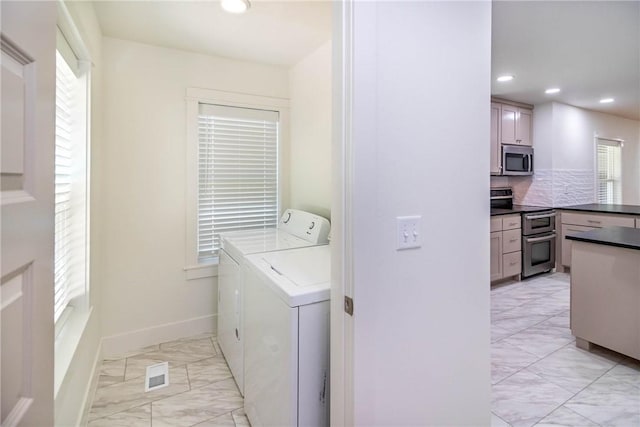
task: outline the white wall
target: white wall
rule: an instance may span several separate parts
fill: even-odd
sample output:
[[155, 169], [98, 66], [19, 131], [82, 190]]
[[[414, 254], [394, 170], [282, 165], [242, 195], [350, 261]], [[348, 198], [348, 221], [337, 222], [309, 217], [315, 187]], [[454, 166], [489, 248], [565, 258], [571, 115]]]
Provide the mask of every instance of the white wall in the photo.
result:
[[[344, 172], [345, 184], [334, 196], [335, 205], [345, 210], [338, 221], [346, 234], [338, 233], [333, 247], [347, 245], [346, 264], [333, 264], [346, 270], [344, 288], [354, 296], [354, 318], [334, 311], [334, 316], [343, 316], [353, 335], [354, 424], [359, 425], [490, 425], [489, 312], [489, 182], [490, 66], [491, 2], [355, 2], [353, 21], [353, 52], [353, 78], [345, 92], [353, 91], [352, 138], [346, 148], [347, 171], [334, 170], [334, 177]], [[396, 251], [396, 216], [421, 214], [423, 243], [420, 249]]]
[[332, 57], [331, 42], [330, 40], [291, 68], [289, 75], [290, 81], [290, 108], [291, 112], [290, 149], [291, 166], [290, 173], [290, 193], [291, 207], [308, 211], [330, 218], [331, 198], [331, 106], [332, 98], [331, 71]]
[[516, 203], [539, 205], [563, 206], [595, 202], [595, 134], [607, 138], [619, 138], [625, 140], [622, 155], [623, 189], [622, 200], [623, 204], [640, 204], [640, 122], [603, 113], [587, 110], [556, 102], [536, 106], [534, 110], [534, 125], [535, 175], [531, 177], [510, 179], [514, 189]]
[[215, 328], [217, 280], [211, 277], [187, 281], [185, 276], [186, 240], [186, 123], [185, 93], [188, 86], [284, 98], [288, 97], [288, 69], [208, 56], [109, 38], [103, 38], [104, 86], [104, 137], [101, 155], [102, 179], [99, 218], [102, 229], [101, 239], [103, 284], [102, 289], [104, 349], [106, 353], [174, 338]]
[[[93, 393], [93, 373], [101, 358], [100, 346], [101, 332], [101, 300], [102, 276], [100, 268], [101, 246], [92, 243], [90, 255], [90, 303], [92, 310], [86, 325], [80, 332], [80, 338], [63, 381], [55, 398], [55, 426], [84, 425], [83, 420], [90, 406]], [[98, 221], [93, 221], [100, 211], [101, 201], [100, 187], [102, 132], [102, 34], [92, 4], [88, 2], [69, 1], [65, 3], [82, 39], [88, 50], [92, 60], [91, 77], [91, 129], [90, 138], [91, 144], [90, 173], [91, 196], [90, 217], [90, 235], [93, 243], [101, 240], [101, 229]]]

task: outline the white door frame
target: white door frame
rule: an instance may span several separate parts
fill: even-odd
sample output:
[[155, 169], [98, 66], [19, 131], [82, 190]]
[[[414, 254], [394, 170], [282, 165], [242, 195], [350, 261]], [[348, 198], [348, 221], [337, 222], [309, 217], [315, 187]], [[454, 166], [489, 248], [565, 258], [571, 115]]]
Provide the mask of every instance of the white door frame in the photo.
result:
[[330, 426], [354, 426], [353, 381], [353, 317], [345, 312], [344, 307], [345, 295], [353, 299], [351, 219], [351, 190], [352, 186], [351, 171], [352, 79], [353, 50], [352, 45], [352, 20], [354, 3], [350, 0], [334, 2], [333, 19], [333, 67], [332, 78], [333, 84], [332, 175], [333, 179], [332, 194], [331, 284], [331, 409]]

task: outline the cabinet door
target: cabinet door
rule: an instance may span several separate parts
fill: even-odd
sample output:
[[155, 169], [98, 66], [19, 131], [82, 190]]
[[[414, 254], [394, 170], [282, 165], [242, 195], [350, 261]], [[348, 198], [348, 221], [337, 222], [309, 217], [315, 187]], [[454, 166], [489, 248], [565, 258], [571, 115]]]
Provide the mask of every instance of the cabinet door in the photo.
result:
[[518, 113], [518, 107], [516, 107], [504, 104], [501, 104], [500, 125], [500, 140], [502, 144], [516, 144], [517, 137], [516, 124]]
[[635, 226], [636, 228], [640, 228], [640, 218], [637, 218], [635, 221]]
[[577, 225], [562, 224], [562, 230], [561, 234], [562, 240], [562, 257], [561, 262], [563, 266], [567, 267], [571, 267], [571, 253], [572, 241], [565, 238], [568, 234], [576, 233], [593, 230], [597, 229], [598, 227], [577, 226]]
[[521, 145], [532, 146], [532, 110], [520, 108], [518, 108], [518, 113], [516, 121], [516, 142]]
[[500, 119], [500, 104], [495, 103], [491, 103], [491, 119], [490, 142], [490, 174], [500, 174], [501, 164], [500, 127], [499, 125]]
[[491, 281], [496, 280], [502, 278], [502, 264], [503, 260], [502, 253], [502, 232], [494, 232], [490, 234], [490, 271]]

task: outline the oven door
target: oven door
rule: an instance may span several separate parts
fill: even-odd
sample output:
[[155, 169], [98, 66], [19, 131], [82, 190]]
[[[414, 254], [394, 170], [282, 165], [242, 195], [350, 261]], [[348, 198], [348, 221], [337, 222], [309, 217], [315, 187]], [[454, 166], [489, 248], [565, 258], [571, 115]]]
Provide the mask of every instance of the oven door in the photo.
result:
[[523, 214], [522, 222], [523, 226], [523, 235], [528, 235], [544, 233], [548, 233], [555, 230], [555, 218], [556, 214], [555, 211], [547, 211], [543, 212], [539, 212], [528, 214]]
[[550, 233], [548, 234], [529, 236], [523, 236], [523, 276], [528, 277], [532, 275], [548, 271], [554, 268], [555, 262], [556, 234]]

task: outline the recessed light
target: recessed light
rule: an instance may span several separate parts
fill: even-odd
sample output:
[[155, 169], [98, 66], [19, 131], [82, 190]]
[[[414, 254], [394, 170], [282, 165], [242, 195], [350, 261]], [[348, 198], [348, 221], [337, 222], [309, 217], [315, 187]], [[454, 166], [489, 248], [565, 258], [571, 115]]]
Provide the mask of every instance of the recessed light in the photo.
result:
[[512, 75], [501, 75], [503, 76], [499, 76], [496, 80], [499, 82], [506, 82], [510, 81], [514, 79], [514, 76]]
[[604, 98], [599, 101], [601, 103], [610, 103], [614, 102], [614, 98]]
[[221, 5], [222, 9], [229, 13], [240, 14], [246, 12], [250, 8], [250, 4], [249, 0], [221, 0]]
[[555, 94], [560, 92], [560, 89], [558, 88], [552, 88], [545, 90], [545, 93], [548, 94]]

